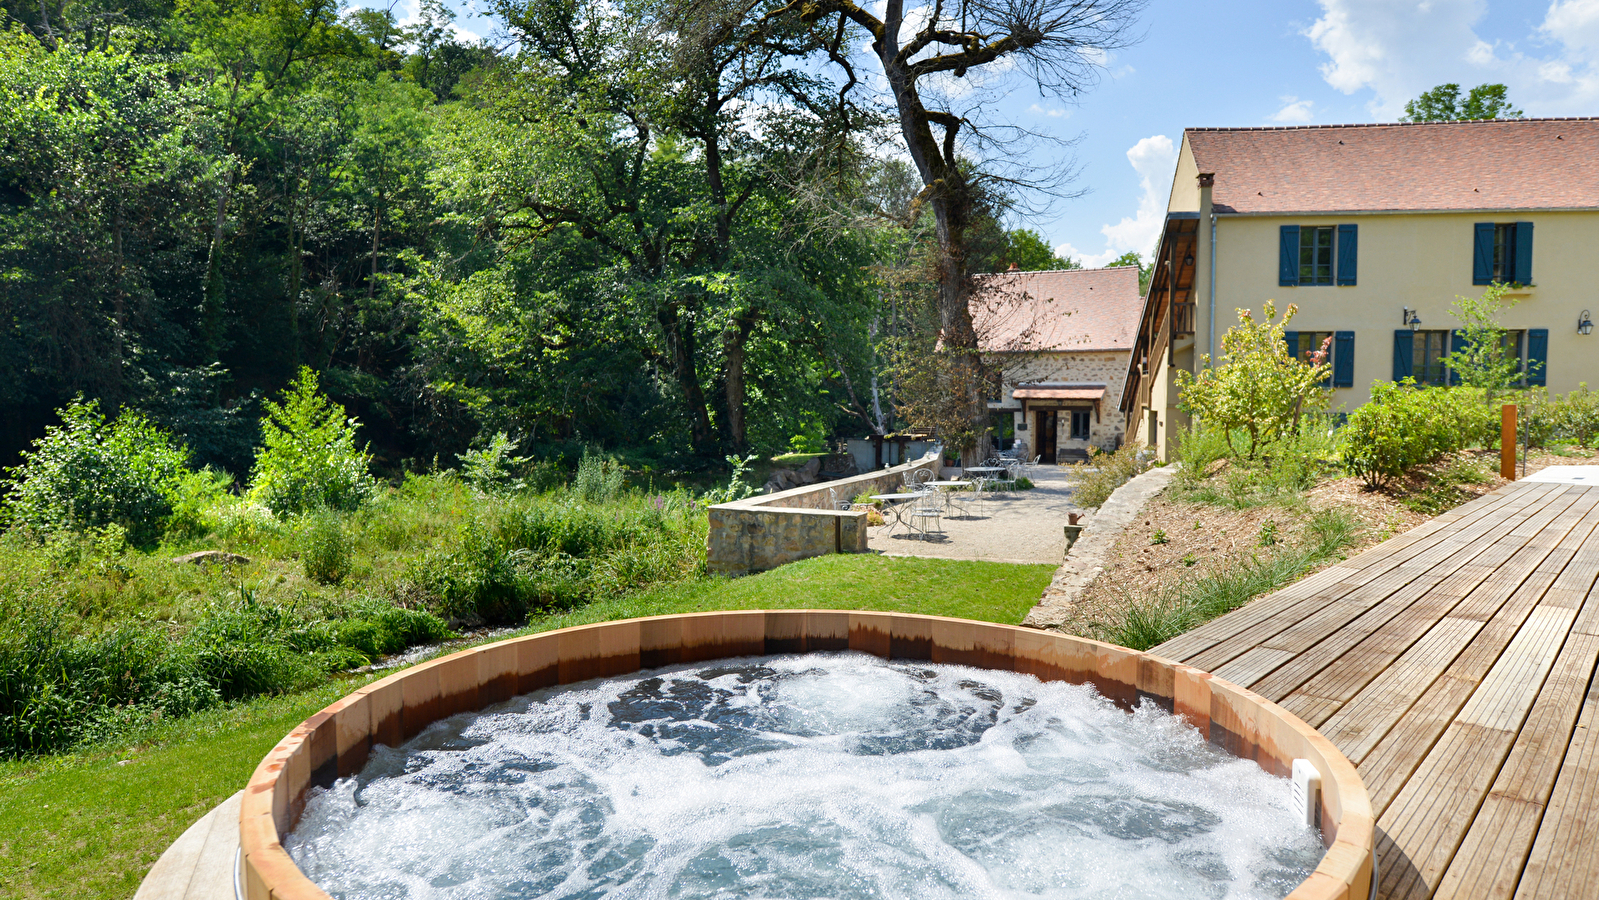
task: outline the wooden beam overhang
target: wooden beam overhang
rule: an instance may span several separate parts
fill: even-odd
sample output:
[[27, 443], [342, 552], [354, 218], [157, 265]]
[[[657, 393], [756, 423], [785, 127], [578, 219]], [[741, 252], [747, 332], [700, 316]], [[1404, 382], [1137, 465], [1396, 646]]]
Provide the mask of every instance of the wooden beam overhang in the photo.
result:
[[1130, 417], [1147, 404], [1154, 381], [1152, 367], [1159, 364], [1175, 337], [1193, 334], [1195, 326], [1193, 285], [1195, 273], [1194, 256], [1198, 237], [1199, 217], [1197, 212], [1169, 212], [1154, 260], [1154, 269], [1141, 314], [1138, 335], [1129, 358], [1129, 368], [1120, 402], [1123, 415]]

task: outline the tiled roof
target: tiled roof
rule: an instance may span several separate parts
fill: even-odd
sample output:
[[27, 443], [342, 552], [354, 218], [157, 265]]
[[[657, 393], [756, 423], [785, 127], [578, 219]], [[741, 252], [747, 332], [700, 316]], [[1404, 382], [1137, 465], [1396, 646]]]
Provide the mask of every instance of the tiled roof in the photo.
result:
[[1142, 303], [1139, 291], [1139, 270], [1135, 265], [1109, 268], [1000, 273], [978, 276], [978, 288], [972, 300], [972, 314], [981, 349], [990, 351], [1061, 351], [1131, 349], [1135, 337]]
[[1374, 211], [1443, 211], [1599, 208], [1599, 117], [1436, 123], [1316, 126], [1287, 128], [1189, 129], [1186, 133], [1199, 172], [1216, 174], [1212, 200], [1217, 212], [1254, 213]]

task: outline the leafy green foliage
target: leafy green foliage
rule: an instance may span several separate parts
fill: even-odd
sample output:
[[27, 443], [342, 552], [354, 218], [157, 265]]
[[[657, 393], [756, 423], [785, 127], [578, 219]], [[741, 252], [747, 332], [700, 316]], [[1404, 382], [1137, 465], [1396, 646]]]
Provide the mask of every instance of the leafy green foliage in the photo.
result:
[[1463, 100], [1460, 95], [1461, 87], [1456, 83], [1446, 83], [1424, 92], [1415, 99], [1407, 102], [1402, 121], [1423, 122], [1520, 118], [1524, 113], [1509, 102], [1505, 84], [1482, 84], [1471, 89]]
[[249, 495], [279, 515], [297, 514], [316, 509], [354, 510], [371, 496], [377, 486], [367, 471], [370, 457], [355, 445], [357, 421], [345, 417], [344, 410], [321, 393], [315, 373], [306, 366], [286, 391], [282, 405], [268, 400], [264, 405], [266, 416], [262, 423], [263, 448], [257, 453]]
[[1283, 331], [1297, 310], [1291, 303], [1279, 323], [1274, 302], [1266, 301], [1263, 321], [1256, 322], [1249, 310], [1238, 309], [1239, 322], [1221, 338], [1226, 362], [1215, 366], [1207, 355], [1202, 358], [1202, 367], [1197, 375], [1179, 369], [1180, 407], [1208, 427], [1218, 430], [1231, 445], [1236, 432], [1248, 440], [1240, 451], [1244, 458], [1253, 459], [1269, 446], [1298, 431], [1303, 414], [1324, 409], [1327, 399], [1320, 387], [1330, 374], [1328, 347], [1320, 348], [1309, 361], [1296, 359], [1288, 353]]
[[586, 451], [579, 463], [577, 471], [571, 483], [570, 490], [573, 496], [587, 503], [602, 503], [616, 500], [621, 496], [625, 486], [625, 472], [618, 460], [605, 455]]
[[457, 457], [461, 464], [461, 477], [470, 485], [486, 492], [513, 491], [526, 488], [529, 482], [521, 476], [533, 460], [529, 457], [514, 455], [519, 442], [510, 439], [504, 430], [496, 433], [485, 448], [478, 450], [470, 450]]
[[1371, 400], [1351, 413], [1342, 432], [1342, 464], [1348, 473], [1362, 478], [1369, 487], [1379, 487], [1419, 465], [1432, 462], [1444, 455], [1476, 443], [1484, 444], [1497, 440], [1498, 410], [1487, 405], [1481, 391], [1470, 389], [1419, 389], [1409, 378], [1398, 384], [1381, 382], [1373, 383]]
[[1592, 392], [1584, 381], [1576, 390], [1567, 394], [1556, 408], [1555, 416], [1560, 432], [1568, 436], [1584, 448], [1592, 447], [1595, 436], [1599, 434], [1599, 394]]
[[340, 583], [349, 575], [352, 559], [352, 542], [338, 514], [325, 510], [310, 515], [305, 525], [301, 555], [301, 560], [306, 577], [321, 584], [332, 585]]
[[1519, 356], [1506, 343], [1507, 330], [1499, 324], [1498, 317], [1503, 310], [1516, 304], [1520, 298], [1506, 298], [1507, 285], [1497, 283], [1490, 286], [1478, 297], [1457, 296], [1452, 305], [1452, 315], [1461, 322], [1462, 347], [1444, 357], [1451, 370], [1464, 385], [1485, 390], [1490, 401], [1495, 392], [1501, 392], [1520, 382], [1526, 376], [1537, 372], [1524, 372]]
[[1013, 265], [1020, 271], [1056, 270], [1081, 268], [1081, 264], [1067, 257], [1058, 256], [1038, 232], [1031, 229], [1013, 229], [1006, 233], [1006, 248], [1000, 261], [1000, 269], [1006, 269]]
[[1139, 455], [1139, 448], [1132, 444], [1127, 444], [1114, 452], [1109, 453], [1092, 450], [1088, 464], [1076, 464], [1069, 470], [1075, 479], [1071, 501], [1076, 505], [1086, 508], [1099, 508], [1118, 487], [1150, 468], [1150, 463]]
[[1242, 509], [1268, 504], [1298, 506], [1303, 502], [1301, 494], [1337, 466], [1339, 443], [1329, 416], [1316, 414], [1305, 416], [1292, 432], [1282, 435], [1254, 460], [1235, 454], [1234, 446], [1246, 445], [1247, 437], [1241, 431], [1230, 441], [1217, 429], [1197, 422], [1179, 435], [1178, 456], [1182, 464], [1176, 477], [1176, 490], [1184, 499]]
[[44, 532], [119, 527], [136, 546], [150, 546], [159, 540], [179, 503], [184, 504], [184, 516], [192, 516], [192, 497], [214, 492], [216, 483], [185, 469], [186, 451], [139, 413], [127, 410], [108, 423], [95, 401], [83, 402], [80, 398], [61, 410], [62, 425], [49, 428], [18, 467], [6, 469], [13, 480], [6, 493], [5, 510], [9, 522]]

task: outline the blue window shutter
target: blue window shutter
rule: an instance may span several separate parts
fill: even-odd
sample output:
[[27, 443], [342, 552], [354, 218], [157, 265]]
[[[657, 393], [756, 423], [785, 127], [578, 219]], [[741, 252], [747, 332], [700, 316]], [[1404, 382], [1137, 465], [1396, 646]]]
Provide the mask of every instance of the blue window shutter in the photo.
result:
[[1393, 371], [1393, 381], [1398, 382], [1405, 378], [1413, 376], [1413, 333], [1407, 329], [1395, 331], [1394, 336]]
[[1492, 283], [1493, 267], [1494, 233], [1495, 227], [1493, 223], [1476, 223], [1474, 227], [1473, 285], [1486, 285]]
[[1514, 241], [1515, 247], [1513, 277], [1514, 281], [1521, 284], [1533, 284], [1532, 267], [1533, 237], [1533, 222], [1516, 222], [1514, 230]]
[[1332, 386], [1336, 388], [1353, 387], [1355, 335], [1353, 331], [1339, 331], [1334, 334]]
[[1298, 359], [1299, 335], [1298, 331], [1284, 331], [1284, 339], [1287, 346], [1287, 352], [1290, 359]]
[[1358, 226], [1354, 224], [1340, 224], [1337, 228], [1337, 261], [1336, 284], [1340, 286], [1352, 286], [1356, 284], [1357, 259], [1357, 234]]
[[[1463, 330], [1452, 330], [1450, 335], [1449, 354], [1464, 352], [1466, 340]], [[1455, 386], [1460, 383], [1458, 374], [1454, 368], [1450, 367], [1448, 373], [1447, 384]]]
[[1280, 286], [1298, 286], [1298, 264], [1300, 233], [1299, 226], [1291, 225], [1280, 226], [1280, 263], [1279, 282]]
[[1548, 329], [1529, 329], [1527, 333], [1527, 342], [1528, 384], [1534, 386], [1545, 386], [1547, 381]]

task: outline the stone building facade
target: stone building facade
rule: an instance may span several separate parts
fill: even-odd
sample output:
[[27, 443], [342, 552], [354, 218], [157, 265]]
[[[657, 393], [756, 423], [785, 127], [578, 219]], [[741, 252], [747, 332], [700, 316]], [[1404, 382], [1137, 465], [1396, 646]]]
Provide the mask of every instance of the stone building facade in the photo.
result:
[[989, 401], [996, 442], [1002, 450], [1014, 442], [1026, 443], [1027, 455], [1062, 462], [1086, 458], [1089, 447], [1110, 451], [1118, 448], [1125, 439], [1125, 419], [1120, 413], [1121, 395], [1142, 303], [1137, 266], [1107, 268], [1005, 273], [986, 276], [973, 301], [973, 318], [982, 351], [999, 364], [1000, 376]]

